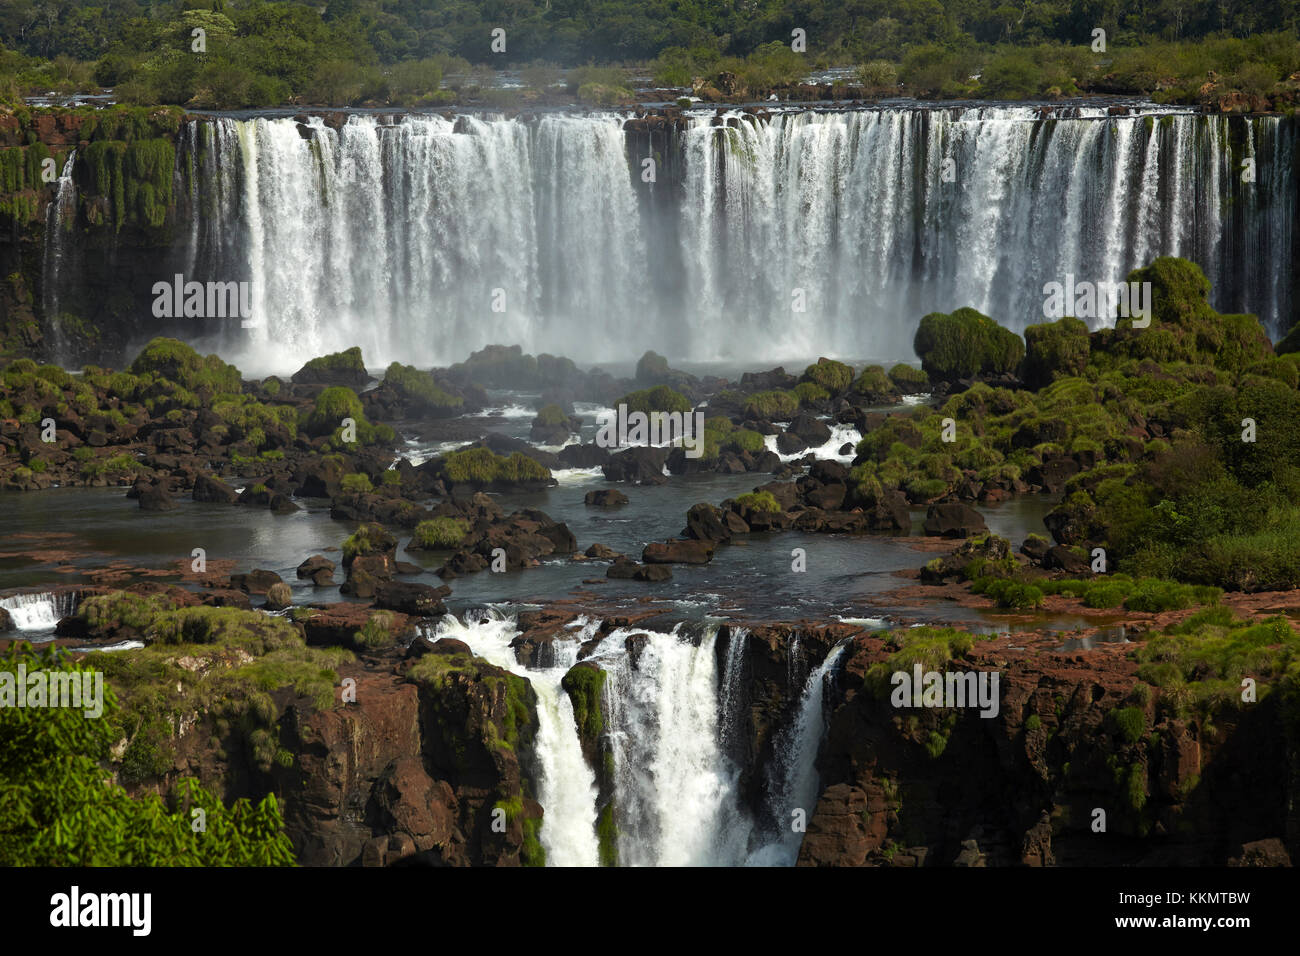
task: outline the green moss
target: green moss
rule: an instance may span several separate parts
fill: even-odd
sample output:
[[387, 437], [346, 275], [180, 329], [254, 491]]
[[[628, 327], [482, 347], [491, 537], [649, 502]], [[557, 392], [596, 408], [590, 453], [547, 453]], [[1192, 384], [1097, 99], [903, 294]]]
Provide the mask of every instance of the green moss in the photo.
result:
[[878, 632], [875, 636], [881, 637], [892, 651], [889, 657], [871, 667], [866, 677], [867, 684], [878, 697], [887, 697], [892, 689], [890, 678], [895, 671], [913, 672], [914, 665], [920, 663], [923, 671], [942, 670], [950, 661], [967, 656], [975, 643], [972, 634], [952, 628], [923, 626], [892, 631]]
[[833, 396], [841, 394], [847, 390], [853, 381], [853, 368], [841, 362], [822, 358], [816, 363], [806, 367], [802, 377], [802, 381], [815, 383], [823, 388]]
[[872, 365], [865, 367], [853, 384], [854, 391], [876, 401], [884, 401], [896, 395], [897, 390], [892, 381], [880, 365]]
[[655, 412], [675, 413], [688, 413], [693, 409], [689, 399], [665, 385], [659, 385], [648, 389], [631, 392], [619, 399], [616, 405], [625, 405], [628, 412], [641, 412], [647, 414]]
[[568, 417], [560, 406], [556, 404], [544, 405], [538, 412], [533, 424], [543, 426], [559, 426], [568, 424]]
[[929, 379], [945, 381], [1014, 372], [1024, 356], [1024, 344], [1020, 337], [1000, 326], [988, 317], [971, 308], [960, 308], [950, 314], [932, 313], [922, 318], [914, 340], [914, 348]]
[[148, 375], [164, 379], [192, 392], [202, 388], [215, 393], [240, 393], [242, 385], [239, 369], [225, 363], [216, 354], [202, 357], [191, 347], [177, 340], [168, 338], [155, 338], [148, 343], [129, 368], [131, 375], [137, 377], [135, 381], [113, 377], [110, 382], [114, 392], [121, 395], [119, 388], [129, 390], [133, 397], [140, 383], [138, 377]]
[[332, 353], [311, 359], [303, 366], [303, 371], [318, 372], [350, 372], [365, 376], [365, 367], [361, 348], [355, 346], [340, 352]]
[[1108, 712], [1106, 720], [1110, 731], [1129, 744], [1136, 744], [1142, 737], [1146, 730], [1146, 714], [1140, 707], [1127, 707], [1125, 708], [1115, 708]]
[[906, 364], [900, 363], [893, 366], [889, 371], [888, 375], [898, 391], [904, 394], [915, 394], [927, 392], [930, 386], [928, 376], [922, 371]]
[[598, 667], [579, 664], [569, 669], [562, 679], [562, 687], [568, 695], [572, 704], [579, 737], [593, 749], [596, 745], [599, 737], [604, 732], [603, 691], [607, 676], [606, 672]]
[[616, 823], [614, 806], [612, 802], [605, 805], [598, 814], [596, 827], [597, 831], [599, 860], [601, 866], [614, 867], [619, 865], [618, 843], [619, 833]]
[[744, 412], [747, 417], [777, 421], [791, 421], [798, 412], [800, 399], [794, 392], [773, 390], [755, 393], [744, 400]]
[[1090, 351], [1088, 326], [1081, 320], [1067, 316], [1055, 322], [1028, 326], [1025, 331], [1024, 379], [1033, 387], [1040, 387], [1051, 383], [1057, 377], [1082, 375], [1088, 363]]
[[1026, 720], [1024, 725], [1027, 732], [1032, 733], [1038, 731], [1041, 727], [1041, 718], [1036, 714], [1031, 714]]
[[832, 394], [825, 388], [813, 381], [802, 381], [797, 384], [793, 391], [802, 406], [819, 404], [830, 400]]
[[378, 523], [363, 523], [356, 531], [345, 540], [343, 547], [343, 556], [345, 563], [349, 563], [358, 556], [368, 554], [389, 552], [395, 549], [396, 539]]
[[434, 414], [449, 414], [461, 408], [463, 404], [463, 399], [447, 392], [438, 385], [430, 373], [421, 371], [413, 367], [394, 362], [386, 369], [383, 384], [393, 387], [405, 400], [416, 405], [418, 409]]
[[779, 503], [770, 492], [764, 491], [744, 494], [735, 499], [735, 503], [742, 512], [756, 511], [776, 513], [782, 510]]

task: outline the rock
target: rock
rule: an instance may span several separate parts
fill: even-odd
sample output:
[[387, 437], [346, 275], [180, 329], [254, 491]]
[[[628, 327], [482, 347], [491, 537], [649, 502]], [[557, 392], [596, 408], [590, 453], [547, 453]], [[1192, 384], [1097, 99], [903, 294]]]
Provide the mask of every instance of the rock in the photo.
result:
[[0, 633], [6, 633], [15, 629], [12, 618], [8, 611], [4, 608], [0, 608]]
[[721, 510], [706, 502], [694, 504], [687, 512], [687, 526], [683, 532], [685, 536], [703, 541], [724, 542], [730, 539], [731, 533], [724, 521]]
[[252, 610], [252, 605], [248, 594], [244, 591], [229, 589], [217, 589], [203, 595], [202, 600], [203, 605], [218, 607], [233, 607], [245, 610]]
[[442, 600], [451, 593], [451, 589], [445, 586], [433, 587], [428, 585], [412, 582], [385, 581], [377, 583], [374, 593], [374, 606], [379, 608], [398, 611], [411, 616], [420, 617], [439, 616], [447, 612]]
[[629, 498], [623, 493], [616, 489], [601, 489], [588, 492], [584, 499], [584, 504], [588, 506], [617, 506], [629, 504]]
[[229, 484], [214, 476], [201, 473], [195, 478], [192, 496], [194, 501], [211, 503], [232, 504], [236, 502], [239, 496]]
[[806, 449], [808, 445], [804, 439], [790, 431], [786, 431], [778, 435], [776, 441], [777, 449], [780, 454], [789, 455], [796, 454]]
[[153, 484], [141, 490], [139, 497], [139, 509], [146, 511], [168, 511], [179, 507], [163, 484]]
[[312, 573], [311, 578], [314, 586], [319, 587], [332, 587], [336, 583], [334, 579], [332, 570], [326, 568], [322, 568]]
[[601, 467], [606, 480], [658, 484], [664, 481], [663, 469], [669, 453], [668, 448], [633, 447], [612, 455]]
[[650, 582], [667, 580], [672, 577], [671, 571], [666, 565], [641, 565], [624, 557], [622, 560], [616, 560], [607, 571], [606, 578], [615, 579], [634, 580]]
[[1067, 480], [1080, 471], [1079, 463], [1071, 458], [1059, 458], [1046, 461], [1042, 464], [1031, 467], [1026, 473], [1025, 478], [1031, 484], [1039, 485], [1049, 492], [1056, 494], [1063, 490]]
[[293, 473], [292, 480], [300, 497], [331, 498], [340, 493], [342, 480], [346, 472], [345, 466], [338, 458], [325, 458], [314, 454], [300, 463]]
[[964, 538], [987, 531], [987, 526], [982, 516], [974, 509], [964, 503], [953, 502], [934, 504], [929, 507], [923, 528], [926, 535], [950, 538]]
[[1268, 838], [1243, 844], [1237, 855], [1228, 860], [1228, 866], [1240, 867], [1251, 866], [1290, 867], [1292, 863], [1284, 843], [1279, 838]]
[[787, 431], [801, 438], [809, 447], [818, 447], [825, 444], [830, 440], [832, 433], [831, 428], [824, 422], [805, 413], [800, 413], [794, 420]]
[[1055, 545], [1048, 550], [1042, 561], [1043, 567], [1050, 570], [1059, 569], [1071, 574], [1090, 573], [1090, 565], [1086, 560], [1078, 556], [1067, 547], [1063, 545]]
[[267, 594], [272, 586], [278, 583], [283, 583], [281, 577], [275, 572], [262, 569], [255, 569], [247, 573], [231, 575], [231, 581], [232, 587], [252, 594]]
[[673, 563], [696, 564], [706, 564], [712, 559], [715, 549], [714, 542], [696, 539], [674, 539], [666, 542], [652, 542], [643, 549], [642, 560], [648, 564], [668, 564]]
[[273, 611], [283, 611], [292, 605], [293, 599], [291, 588], [287, 583], [280, 581], [269, 587], [266, 593], [266, 608]]
[[622, 555], [605, 545], [600, 543], [594, 543], [588, 547], [584, 553], [589, 558], [608, 560], [615, 559]]
[[394, 561], [391, 555], [386, 553], [358, 555], [348, 567], [346, 580], [341, 587], [341, 594], [361, 598], [373, 598], [380, 583], [391, 580], [395, 572]]
[[312, 578], [317, 572], [324, 570], [332, 573], [337, 565], [322, 555], [318, 554], [310, 557], [301, 563], [296, 570], [298, 579]]
[[608, 461], [610, 454], [607, 449], [593, 443], [586, 444], [578, 444], [566, 446], [558, 453], [557, 457], [561, 465], [568, 468], [592, 468], [601, 467]]
[[1048, 541], [1041, 537], [1032, 537], [1025, 540], [1019, 549], [1020, 553], [1025, 555], [1036, 563], [1041, 563], [1048, 553], [1051, 547]]

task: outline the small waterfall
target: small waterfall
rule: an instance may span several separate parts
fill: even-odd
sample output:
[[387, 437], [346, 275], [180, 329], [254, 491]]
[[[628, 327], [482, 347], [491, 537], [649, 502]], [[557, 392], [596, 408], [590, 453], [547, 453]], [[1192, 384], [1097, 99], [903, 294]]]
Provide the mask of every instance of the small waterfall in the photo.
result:
[[75, 244], [68, 241], [68, 235], [75, 225], [77, 192], [73, 176], [76, 153], [75, 147], [69, 153], [57, 183], [55, 197], [47, 209], [44, 239], [42, 290], [44, 316], [53, 338], [56, 357], [65, 354], [65, 342], [62, 334], [59, 292], [68, 272], [70, 254], [75, 250]]
[[580, 641], [556, 641], [555, 666], [532, 670], [521, 666], [509, 642], [519, 634], [514, 621], [491, 612], [475, 620], [462, 622], [448, 615], [437, 626], [433, 639], [451, 637], [465, 642], [475, 654], [504, 669], [528, 678], [537, 696], [538, 728], [536, 750], [540, 768], [537, 796], [545, 811], [539, 837], [546, 851], [548, 866], [598, 866], [598, 848], [595, 826], [596, 779], [582, 754], [571, 702], [559, 684], [565, 672], [575, 663]]
[[75, 614], [80, 600], [78, 592], [73, 591], [34, 592], [11, 595], [0, 599], [0, 607], [8, 612], [15, 628], [21, 632], [52, 632], [60, 619]]
[[834, 672], [846, 646], [842, 643], [835, 646], [820, 665], [812, 671], [803, 690], [797, 720], [781, 729], [775, 742], [775, 760], [769, 768], [769, 806], [781, 837], [751, 854], [748, 862], [752, 865], [794, 866], [804, 834], [792, 828], [794, 810], [803, 810], [805, 824], [812, 818], [820, 793], [816, 760], [825, 728], [823, 706], [827, 680]]

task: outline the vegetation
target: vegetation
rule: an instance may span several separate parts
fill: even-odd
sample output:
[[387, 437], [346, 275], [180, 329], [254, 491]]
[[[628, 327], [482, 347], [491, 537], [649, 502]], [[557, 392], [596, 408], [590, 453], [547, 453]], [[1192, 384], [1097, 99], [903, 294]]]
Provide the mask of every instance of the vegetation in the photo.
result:
[[414, 530], [412, 543], [420, 549], [433, 550], [457, 548], [469, 530], [468, 522], [460, 518], [438, 517], [420, 522]]
[[449, 393], [439, 386], [430, 373], [421, 371], [413, 367], [394, 362], [386, 370], [383, 383], [393, 388], [408, 402], [415, 406], [415, 410], [437, 415], [453, 414], [463, 406], [463, 399]]
[[507, 457], [497, 455], [486, 448], [469, 448], [450, 453], [442, 459], [441, 472], [444, 478], [453, 485], [468, 485], [480, 487], [551, 481], [551, 473], [546, 467], [518, 452], [513, 453]]
[[689, 399], [665, 385], [659, 385], [651, 388], [630, 393], [619, 399], [616, 405], [626, 405], [628, 412], [640, 412], [648, 414], [655, 412], [678, 413], [688, 413], [693, 409]]
[[952, 381], [979, 376], [993, 376], [1016, 371], [1025, 353], [1024, 343], [1019, 337], [974, 309], [962, 307], [950, 314], [932, 313], [922, 317], [914, 342], [915, 351], [921, 359], [924, 372], [932, 380]]

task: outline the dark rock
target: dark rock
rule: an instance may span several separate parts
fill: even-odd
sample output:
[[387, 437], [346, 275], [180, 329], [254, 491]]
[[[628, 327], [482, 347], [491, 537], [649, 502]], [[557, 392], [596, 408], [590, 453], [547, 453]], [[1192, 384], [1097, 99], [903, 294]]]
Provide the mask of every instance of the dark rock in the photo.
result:
[[715, 546], [712, 541], [693, 539], [675, 539], [664, 542], [652, 542], [643, 549], [642, 560], [648, 564], [668, 564], [673, 563], [696, 564], [707, 564], [713, 557]]
[[231, 581], [232, 587], [252, 594], [266, 594], [273, 585], [282, 582], [281, 577], [273, 571], [262, 569], [255, 569], [246, 573], [231, 575]]
[[377, 584], [374, 593], [374, 605], [379, 608], [397, 611], [413, 616], [438, 616], [447, 612], [442, 600], [451, 593], [451, 588], [444, 586], [435, 587], [413, 582], [384, 581]]
[[193, 500], [197, 502], [203, 502], [229, 504], [235, 503], [239, 496], [229, 484], [214, 476], [200, 473], [195, 479], [192, 495]]
[[601, 467], [606, 480], [658, 484], [664, 481], [663, 469], [669, 453], [668, 448], [633, 447], [612, 455]]
[[951, 538], [964, 538], [987, 531], [986, 523], [979, 513], [968, 505], [958, 502], [932, 504], [928, 510], [924, 525], [924, 533], [928, 536], [935, 536]]
[[319, 571], [324, 570], [332, 573], [337, 565], [322, 555], [316, 554], [305, 560], [297, 567], [296, 572], [299, 579], [309, 579]]
[[585, 496], [584, 503], [589, 506], [614, 506], [625, 505], [629, 503], [629, 498], [623, 493], [616, 489], [601, 489], [588, 492]]
[[721, 510], [708, 503], [703, 502], [692, 505], [687, 514], [687, 525], [683, 532], [685, 536], [703, 541], [722, 542], [729, 540], [732, 534], [724, 522]]
[[1071, 574], [1089, 573], [1090, 569], [1089, 563], [1075, 554], [1067, 547], [1063, 545], [1055, 545], [1048, 550], [1042, 561], [1043, 567], [1050, 570], [1059, 569]]
[[171, 497], [164, 484], [153, 484], [141, 490], [139, 497], [139, 506], [142, 511], [169, 511], [178, 507], [177, 502]]

